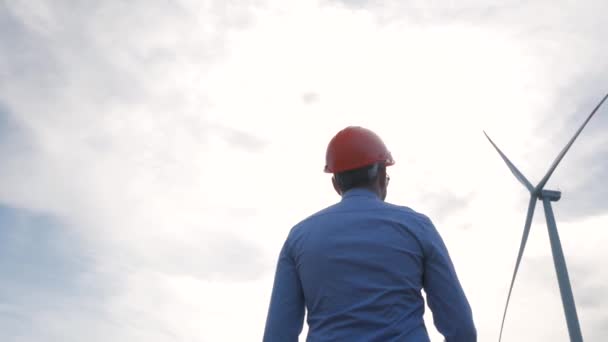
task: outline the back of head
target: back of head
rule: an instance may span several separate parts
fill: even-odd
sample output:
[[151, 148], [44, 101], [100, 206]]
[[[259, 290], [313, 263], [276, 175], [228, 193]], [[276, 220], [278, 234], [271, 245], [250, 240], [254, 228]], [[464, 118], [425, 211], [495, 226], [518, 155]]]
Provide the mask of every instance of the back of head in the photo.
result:
[[387, 178], [385, 168], [395, 163], [390, 152], [377, 134], [370, 130], [359, 126], [349, 126], [337, 133], [332, 139], [327, 147], [325, 172], [334, 174], [333, 180], [335, 189], [340, 195], [353, 188], [367, 188], [376, 191], [383, 199], [386, 195]]

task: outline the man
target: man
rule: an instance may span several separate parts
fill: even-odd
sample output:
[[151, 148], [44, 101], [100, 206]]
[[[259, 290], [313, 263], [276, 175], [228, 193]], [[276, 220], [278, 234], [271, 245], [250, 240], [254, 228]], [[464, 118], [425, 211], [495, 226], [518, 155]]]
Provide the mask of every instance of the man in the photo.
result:
[[458, 279], [446, 247], [432, 223], [427, 217], [408, 208], [384, 202], [389, 181], [385, 168], [394, 164], [393, 158], [380, 138], [370, 130], [360, 127], [347, 127], [334, 137], [327, 148], [325, 172], [333, 173], [332, 181], [335, 190], [342, 198], [340, 202], [313, 215], [293, 227], [280, 252], [264, 335], [264, 342], [296, 342], [302, 330], [305, 308], [309, 327], [307, 342], [328, 341], [384, 341], [428, 342], [429, 338], [423, 319], [425, 304], [420, 290], [425, 291], [437, 330], [444, 335], [447, 342], [476, 342], [476, 332], [470, 307]]

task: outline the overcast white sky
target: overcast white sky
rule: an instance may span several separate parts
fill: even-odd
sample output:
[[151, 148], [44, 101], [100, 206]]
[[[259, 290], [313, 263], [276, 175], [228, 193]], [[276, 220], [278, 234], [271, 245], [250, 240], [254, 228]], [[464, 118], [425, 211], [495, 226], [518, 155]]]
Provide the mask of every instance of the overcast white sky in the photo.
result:
[[[395, 156], [388, 201], [412, 207], [430, 216], [445, 239], [474, 311], [480, 342], [497, 339], [503, 307], [523, 227], [527, 195], [483, 136], [484, 129], [534, 184], [608, 88], [608, 28], [605, 24], [606, 1], [480, 1], [325, 1], [245, 0], [92, 2], [0, 0], [0, 330], [1, 341], [261, 341], [277, 254], [290, 228], [302, 218], [340, 199], [332, 191], [329, 176], [322, 173], [326, 144], [335, 133], [347, 125], [364, 125], [381, 135]], [[604, 107], [590, 123], [547, 186], [563, 190], [563, 199], [554, 206], [586, 342], [608, 339], [608, 272], [604, 266], [608, 256], [608, 189], [603, 183], [608, 175], [608, 110]], [[542, 210], [539, 206], [507, 318], [504, 341], [568, 341]]]

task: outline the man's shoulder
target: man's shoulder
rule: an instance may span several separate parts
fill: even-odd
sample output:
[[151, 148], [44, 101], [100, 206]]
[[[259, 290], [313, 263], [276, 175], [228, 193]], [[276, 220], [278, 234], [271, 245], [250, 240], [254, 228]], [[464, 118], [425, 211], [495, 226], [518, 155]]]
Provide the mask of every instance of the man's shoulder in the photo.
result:
[[403, 220], [410, 221], [425, 225], [432, 224], [431, 219], [426, 215], [411, 208], [407, 206], [390, 203], [385, 203], [386, 209], [391, 212], [399, 218]]
[[318, 220], [332, 214], [339, 212], [339, 204], [341, 203], [336, 203], [311, 214], [298, 222], [295, 226], [293, 226], [292, 230], [300, 230], [317, 223]]

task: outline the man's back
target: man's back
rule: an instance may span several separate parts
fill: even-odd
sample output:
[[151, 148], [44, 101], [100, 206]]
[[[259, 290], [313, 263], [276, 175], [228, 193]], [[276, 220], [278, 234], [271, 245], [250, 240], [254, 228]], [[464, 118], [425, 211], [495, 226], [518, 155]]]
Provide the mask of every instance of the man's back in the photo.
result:
[[385, 203], [370, 191], [355, 189], [345, 194], [342, 201], [308, 218], [293, 228], [281, 252], [265, 334], [265, 341], [295, 341], [300, 331], [304, 304], [308, 311], [309, 341], [400, 341], [425, 342], [429, 340], [423, 320], [425, 304], [420, 291], [425, 288], [430, 306], [433, 310], [436, 325], [448, 341], [476, 341], [470, 308], [459, 283], [443, 242], [428, 218], [409, 209]]

